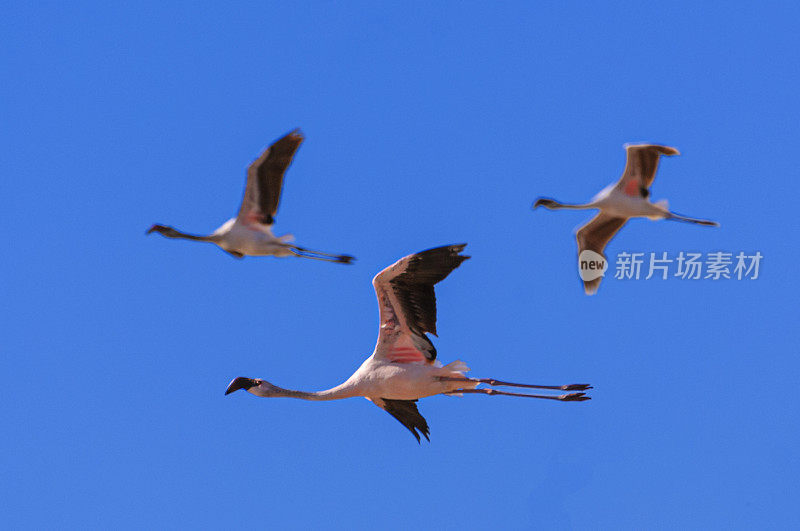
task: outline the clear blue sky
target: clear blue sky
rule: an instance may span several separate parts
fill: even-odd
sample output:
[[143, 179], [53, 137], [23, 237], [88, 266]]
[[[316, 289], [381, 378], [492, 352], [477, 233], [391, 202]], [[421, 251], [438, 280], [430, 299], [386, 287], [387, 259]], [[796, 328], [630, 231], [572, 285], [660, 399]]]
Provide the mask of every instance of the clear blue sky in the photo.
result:
[[[704, 3], [393, 3], [109, 3], [17, 2], [3, 5], [0, 97], [3, 253], [0, 462], [2, 519], [8, 527], [221, 528], [504, 528], [797, 527], [800, 362], [798, 358], [796, 215], [800, 52], [796, 3]], [[419, 407], [431, 425], [431, 442], [418, 445], [399, 423], [362, 398], [320, 404], [222, 394], [231, 377], [246, 375], [309, 391], [330, 387], [349, 376], [372, 350], [377, 334], [377, 310], [370, 280], [377, 271], [409, 252], [461, 241], [473, 257], [439, 286], [439, 357], [445, 362], [462, 358], [477, 376], [543, 383], [594, 383], [592, 402], [568, 404], [477, 396], [424, 398]], [[584, 297], [576, 272], [573, 231], [589, 214], [529, 210], [536, 195], [581, 202], [618, 177], [624, 165], [623, 142], [656, 141], [678, 147], [683, 155], [663, 161], [652, 192], [679, 212], [721, 221], [719, 230], [668, 222], [631, 221], [607, 249], [610, 257], [621, 251], [761, 252], [764, 256], [758, 281], [605, 280], [597, 297]], [[297, 126], [308, 136], [287, 176], [276, 233], [293, 232], [303, 246], [356, 255], [353, 267], [287, 258], [232, 259], [214, 247], [143, 235], [154, 221], [199, 233], [213, 230], [238, 210], [246, 167], [268, 143]]]

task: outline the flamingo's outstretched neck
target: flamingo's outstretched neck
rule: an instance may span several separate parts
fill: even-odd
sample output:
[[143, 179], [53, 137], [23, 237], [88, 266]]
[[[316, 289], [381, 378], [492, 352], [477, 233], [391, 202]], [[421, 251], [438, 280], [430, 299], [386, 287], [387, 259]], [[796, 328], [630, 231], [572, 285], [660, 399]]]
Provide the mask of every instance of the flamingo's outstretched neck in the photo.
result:
[[171, 227], [157, 224], [154, 224], [145, 234], [149, 234], [153, 232], [157, 232], [168, 238], [186, 239], [196, 241], [212, 241], [212, 236], [201, 236], [184, 233], [177, 230]]
[[297, 391], [298, 390], [281, 389], [282, 395], [279, 396], [315, 401], [320, 401], [335, 400], [357, 396], [350, 387], [343, 384], [342, 385], [329, 389], [315, 392]]
[[316, 401], [322, 401], [340, 399], [359, 396], [356, 388], [348, 382], [327, 390], [315, 392], [300, 391], [282, 388], [260, 379], [254, 379], [243, 377], [236, 377], [229, 385], [225, 393], [227, 395], [241, 388], [254, 395], [262, 397], [285, 397]]
[[588, 204], [567, 204], [559, 202], [553, 199], [545, 198], [538, 198], [533, 205], [533, 210], [541, 206], [552, 210], [565, 209], [592, 209], [596, 207], [590, 203]]

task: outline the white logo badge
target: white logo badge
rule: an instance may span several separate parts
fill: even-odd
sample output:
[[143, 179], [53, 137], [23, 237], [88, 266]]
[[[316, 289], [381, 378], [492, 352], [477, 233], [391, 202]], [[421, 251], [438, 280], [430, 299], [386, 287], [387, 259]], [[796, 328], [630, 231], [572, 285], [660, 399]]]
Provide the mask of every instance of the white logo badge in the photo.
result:
[[588, 249], [581, 252], [578, 259], [579, 275], [583, 281], [590, 281], [602, 277], [608, 269], [608, 263], [604, 256]]

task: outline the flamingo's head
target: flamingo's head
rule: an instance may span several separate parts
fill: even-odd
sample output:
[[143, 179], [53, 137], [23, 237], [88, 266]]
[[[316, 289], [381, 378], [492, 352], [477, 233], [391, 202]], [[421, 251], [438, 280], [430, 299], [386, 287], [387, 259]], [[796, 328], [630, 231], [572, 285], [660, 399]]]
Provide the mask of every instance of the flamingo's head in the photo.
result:
[[239, 389], [243, 389], [252, 394], [262, 397], [266, 397], [279, 396], [278, 389], [277, 387], [264, 380], [244, 377], [236, 377], [229, 385], [225, 393], [227, 395]]
[[557, 201], [548, 198], [540, 197], [535, 202], [532, 207], [534, 210], [540, 206], [544, 206], [546, 208], [551, 209], [555, 208], [559, 205]]
[[154, 224], [147, 230], [146, 234], [150, 234], [153, 232], [157, 232], [165, 236], [170, 237], [176, 237], [178, 234], [176, 230], [171, 227], [158, 224]]

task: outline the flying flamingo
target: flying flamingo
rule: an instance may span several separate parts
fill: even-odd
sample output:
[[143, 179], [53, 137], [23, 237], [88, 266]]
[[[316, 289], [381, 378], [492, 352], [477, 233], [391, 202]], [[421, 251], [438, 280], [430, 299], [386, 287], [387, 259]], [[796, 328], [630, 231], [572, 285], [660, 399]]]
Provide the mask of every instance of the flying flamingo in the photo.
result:
[[304, 139], [302, 134], [298, 129], [279, 139], [263, 152], [260, 157], [249, 166], [244, 197], [237, 217], [227, 221], [209, 236], [200, 236], [183, 233], [171, 227], [157, 224], [153, 225], [146, 233], [157, 232], [169, 238], [179, 238], [213, 243], [237, 258], [272, 255], [280, 257], [293, 255], [306, 258], [350, 264], [354, 257], [347, 255], [335, 255], [311, 250], [289, 243], [293, 239], [293, 235], [274, 236], [271, 230], [278, 207], [280, 198], [284, 173], [291, 163], [295, 153]]
[[229, 384], [226, 395], [240, 389], [261, 397], [288, 397], [317, 401], [332, 400], [353, 397], [365, 397], [397, 419], [420, 441], [420, 433], [429, 440], [429, 426], [416, 407], [417, 399], [438, 394], [453, 395], [472, 393], [526, 397], [565, 401], [583, 401], [591, 399], [583, 392], [555, 395], [524, 394], [502, 391], [491, 388], [477, 388], [480, 384], [566, 391], [584, 391], [592, 387], [585, 384], [554, 386], [519, 384], [489, 379], [468, 378], [464, 375], [469, 369], [462, 361], [455, 361], [443, 367], [436, 359], [437, 352], [426, 333], [436, 334], [436, 303], [434, 285], [444, 279], [469, 256], [460, 255], [466, 244], [459, 244], [435, 248], [407, 256], [380, 272], [373, 280], [379, 306], [380, 327], [377, 344], [373, 353], [348, 380], [334, 388], [317, 392], [308, 392], [283, 389], [264, 380], [238, 377]]
[[[647, 144], [635, 145], [625, 145], [627, 157], [626, 167], [619, 181], [606, 187], [593, 198], [591, 202], [584, 204], [564, 204], [549, 198], [538, 198], [533, 206], [534, 209], [541, 206], [554, 210], [561, 209], [600, 209], [599, 213], [577, 231], [578, 255], [588, 249], [603, 256], [603, 249], [629, 218], [644, 217], [653, 220], [663, 219], [687, 222], [709, 226], [719, 226], [717, 222], [686, 217], [669, 211], [666, 199], [653, 203], [649, 201], [650, 192], [649, 188], [654, 180], [660, 155], [679, 155], [678, 150], [671, 147]], [[584, 281], [585, 292], [590, 295], [596, 293], [602, 278], [597, 278], [593, 280]]]

